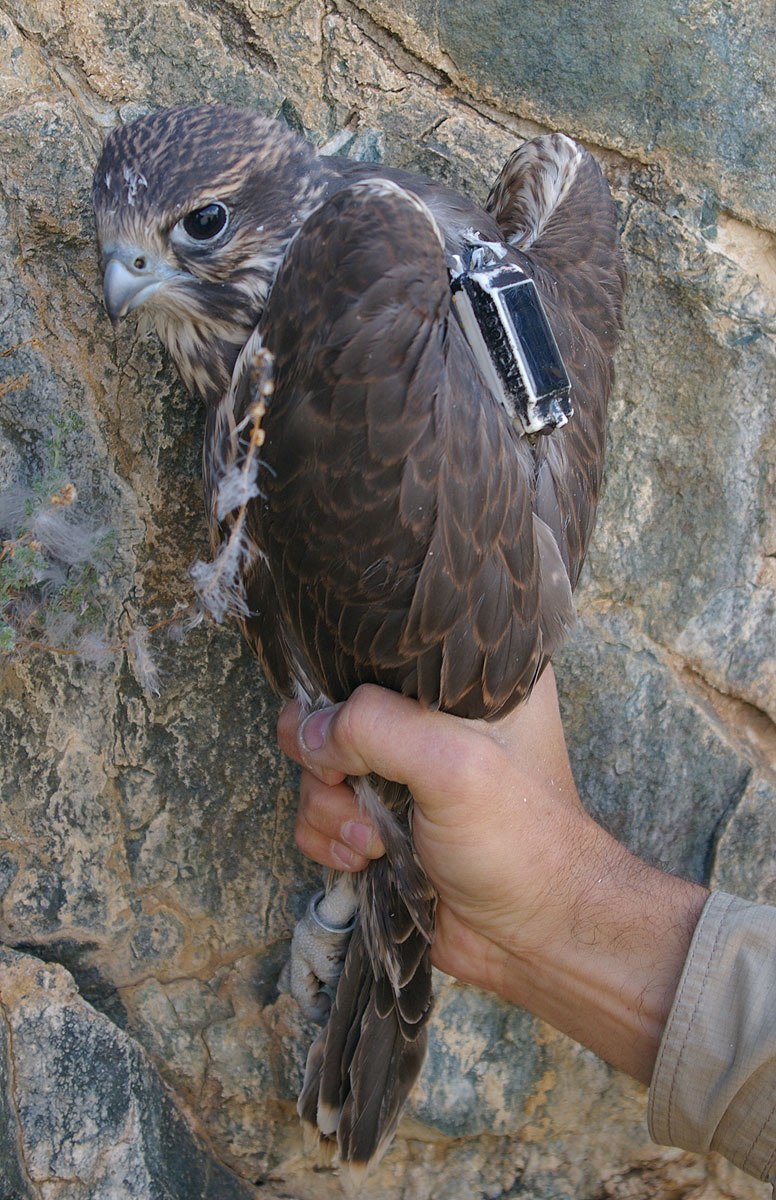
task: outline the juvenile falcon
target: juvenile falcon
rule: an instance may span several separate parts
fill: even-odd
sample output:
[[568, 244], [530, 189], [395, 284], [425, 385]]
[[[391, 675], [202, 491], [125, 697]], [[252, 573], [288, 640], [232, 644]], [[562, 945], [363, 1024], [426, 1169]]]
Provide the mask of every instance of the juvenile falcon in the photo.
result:
[[[287, 128], [254, 113], [216, 105], [161, 111], [111, 132], [94, 177], [94, 198], [107, 308], [114, 321], [139, 308], [151, 316], [187, 388], [206, 403], [204, 482], [213, 539], [246, 636], [276, 692], [312, 705], [345, 699], [361, 682], [376, 682], [463, 717], [494, 719], [521, 703], [572, 619], [571, 597], [590, 538], [603, 467], [606, 414], [624, 285], [613, 204], [604, 177], [588, 152], [560, 133], [538, 137], [518, 148], [501, 170], [484, 208], [432, 181], [397, 170], [322, 156]], [[360, 909], [329, 1019], [310, 1051], [299, 1113], [354, 1171], [380, 1156], [389, 1142], [424, 1057], [431, 1002], [429, 951], [434, 925], [434, 893], [413, 853], [410, 832], [412, 798], [405, 788], [373, 777], [357, 787], [389, 850], [357, 882]], [[500, 378], [547, 352], [560, 383], [545, 420], [516, 411]], [[531, 293], [533, 308], [522, 334], [496, 308]], [[490, 324], [479, 329], [461, 295], [479, 272], [471, 304], [489, 306]], [[337, 914], [337, 905], [316, 913], [323, 927]], [[499, 271], [508, 271], [509, 288], [490, 286]]]

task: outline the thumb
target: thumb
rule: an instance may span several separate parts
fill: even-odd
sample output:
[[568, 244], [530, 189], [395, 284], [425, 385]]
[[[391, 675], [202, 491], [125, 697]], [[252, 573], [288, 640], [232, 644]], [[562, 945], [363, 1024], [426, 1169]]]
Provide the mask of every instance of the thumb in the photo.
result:
[[372, 772], [410, 787], [417, 801], [424, 807], [467, 790], [479, 762], [493, 751], [493, 743], [476, 725], [445, 714], [426, 710], [416, 701], [373, 685], [361, 685], [345, 703], [312, 713], [300, 724], [298, 732], [299, 757], [305, 767], [327, 783], [336, 775], [362, 776]]

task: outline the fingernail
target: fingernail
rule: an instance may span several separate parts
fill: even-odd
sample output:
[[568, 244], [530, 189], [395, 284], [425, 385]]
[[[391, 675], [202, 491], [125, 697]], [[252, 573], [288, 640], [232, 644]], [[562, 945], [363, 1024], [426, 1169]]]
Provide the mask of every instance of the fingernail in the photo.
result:
[[343, 841], [347, 844], [363, 854], [368, 852], [372, 838], [372, 830], [370, 826], [353, 820], [344, 823], [341, 831]]
[[309, 715], [302, 724], [299, 731], [300, 742], [306, 750], [313, 752], [321, 749], [325, 743], [329, 727], [334, 714], [334, 708], [327, 708], [315, 712]]

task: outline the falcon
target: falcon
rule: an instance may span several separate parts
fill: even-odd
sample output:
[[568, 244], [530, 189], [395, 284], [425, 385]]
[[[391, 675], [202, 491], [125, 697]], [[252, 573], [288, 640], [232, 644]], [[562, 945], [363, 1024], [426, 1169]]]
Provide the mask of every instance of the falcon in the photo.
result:
[[[273, 689], [310, 707], [345, 700], [361, 683], [377, 683], [464, 718], [494, 719], [520, 705], [573, 620], [572, 596], [589, 542], [602, 478], [606, 413], [625, 284], [614, 207], [600, 168], [586, 150], [561, 133], [539, 136], [517, 148], [499, 173], [484, 207], [423, 176], [324, 155], [287, 128], [254, 112], [214, 105], [162, 110], [111, 132], [95, 173], [93, 194], [107, 308], [113, 322], [138, 309], [152, 320], [186, 387], [205, 405], [204, 490], [216, 558], [208, 569], [219, 613], [231, 606]], [[372, 776], [353, 783], [388, 850], [357, 879], [355, 902], [346, 877], [332, 878], [295, 938], [294, 990], [308, 1012], [322, 1010], [321, 982], [338, 985], [327, 1022], [310, 1049], [299, 1108], [304, 1124], [356, 1175], [388, 1146], [424, 1057], [432, 996], [429, 949], [434, 933], [435, 894], [411, 847], [412, 796], [401, 786]]]

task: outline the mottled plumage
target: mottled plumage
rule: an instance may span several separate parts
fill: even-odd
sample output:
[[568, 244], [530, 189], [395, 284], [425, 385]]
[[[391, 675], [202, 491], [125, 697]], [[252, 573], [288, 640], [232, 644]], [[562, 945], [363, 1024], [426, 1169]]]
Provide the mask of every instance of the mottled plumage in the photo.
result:
[[[153, 317], [186, 385], [206, 401], [205, 493], [216, 547], [232, 533], [242, 627], [277, 692], [313, 703], [343, 700], [362, 682], [376, 682], [465, 717], [496, 718], [521, 703], [571, 620], [571, 595], [590, 539], [603, 466], [606, 408], [624, 284], [613, 207], [603, 176], [589, 154], [563, 135], [543, 136], [521, 146], [503, 167], [484, 209], [430, 180], [377, 166], [323, 158], [287, 129], [254, 114], [215, 106], [159, 112], [111, 134], [95, 176], [94, 195], [108, 306], [115, 319], [141, 304]], [[359, 884], [361, 908], [330, 1019], [311, 1050], [300, 1112], [352, 1167], [372, 1161], [387, 1145], [424, 1057], [431, 993], [429, 951], [434, 919], [434, 893], [413, 854], [409, 834], [411, 798], [405, 788], [373, 778], [359, 793], [380, 826], [389, 854], [366, 870]], [[574, 417], [549, 437], [521, 437], [487, 386], [451, 306], [449, 266], [468, 244], [488, 242], [535, 280], [571, 379]], [[258, 478], [247, 475], [257, 448], [248, 444], [260, 389], [265, 393]], [[273, 395], [269, 395], [267, 350], [271, 356]]]

